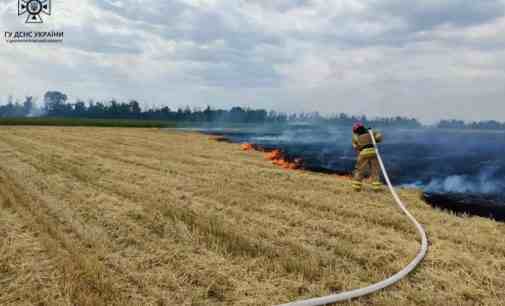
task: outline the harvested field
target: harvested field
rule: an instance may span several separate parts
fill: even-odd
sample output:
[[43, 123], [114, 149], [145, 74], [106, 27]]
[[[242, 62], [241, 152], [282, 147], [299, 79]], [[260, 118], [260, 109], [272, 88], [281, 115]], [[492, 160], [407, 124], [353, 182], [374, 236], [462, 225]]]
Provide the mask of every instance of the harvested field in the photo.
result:
[[[204, 135], [154, 129], [23, 127], [0, 128], [0, 300], [0, 305], [269, 305], [361, 287], [380, 280], [398, 271], [414, 257], [419, 246], [415, 230], [399, 212], [388, 193], [353, 193], [348, 179], [328, 175], [282, 169], [266, 161], [261, 152], [245, 152], [237, 145], [213, 140]], [[462, 218], [431, 208], [421, 201], [419, 192], [403, 190], [400, 194], [418, 220], [426, 226], [430, 241], [430, 250], [426, 259], [416, 272], [395, 286], [378, 294], [348, 303], [352, 305], [505, 305], [505, 224], [481, 218]]]

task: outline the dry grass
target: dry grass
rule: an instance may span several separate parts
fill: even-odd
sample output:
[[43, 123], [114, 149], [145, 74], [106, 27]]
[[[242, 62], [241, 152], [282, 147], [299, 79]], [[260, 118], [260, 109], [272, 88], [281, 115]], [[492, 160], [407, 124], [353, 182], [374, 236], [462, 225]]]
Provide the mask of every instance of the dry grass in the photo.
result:
[[[360, 287], [382, 279], [399, 270], [416, 255], [418, 244], [414, 229], [397, 210], [389, 194], [353, 193], [347, 179], [320, 174], [279, 169], [264, 160], [260, 152], [242, 152], [238, 145], [214, 142], [204, 135], [149, 129], [51, 128], [20, 127], [0, 129], [0, 305], [268, 305]], [[355, 305], [505, 305], [505, 225], [481, 218], [461, 218], [431, 208], [422, 202], [417, 191], [402, 191], [401, 195], [412, 211], [427, 228], [431, 245], [427, 259], [415, 273], [389, 290], [349, 303]]]

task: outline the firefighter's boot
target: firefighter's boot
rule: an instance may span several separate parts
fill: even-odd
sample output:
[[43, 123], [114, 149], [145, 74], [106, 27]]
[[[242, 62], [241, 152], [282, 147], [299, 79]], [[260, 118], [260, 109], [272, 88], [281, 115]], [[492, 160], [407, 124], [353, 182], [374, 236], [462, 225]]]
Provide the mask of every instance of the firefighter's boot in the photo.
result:
[[383, 184], [379, 181], [376, 181], [372, 182], [372, 190], [376, 192], [381, 192], [383, 189]]
[[359, 192], [362, 190], [362, 182], [355, 180], [353, 180], [352, 183], [352, 187], [354, 191]]

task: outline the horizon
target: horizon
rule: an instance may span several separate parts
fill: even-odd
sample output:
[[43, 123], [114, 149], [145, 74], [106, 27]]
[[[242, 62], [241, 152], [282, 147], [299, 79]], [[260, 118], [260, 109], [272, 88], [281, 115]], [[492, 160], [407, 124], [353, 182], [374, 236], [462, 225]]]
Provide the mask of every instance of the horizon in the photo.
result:
[[[323, 119], [329, 119], [343, 114], [352, 118], [366, 117], [367, 121], [373, 121], [383, 119], [392, 119], [398, 117], [405, 119], [414, 119], [425, 127], [435, 126], [444, 121], [461, 121], [467, 124], [477, 123], [496, 122], [501, 124], [505, 124], [505, 120], [501, 121], [492, 119], [472, 120], [466, 120], [459, 118], [442, 117], [441, 119], [427, 122], [415, 117], [408, 117], [394, 114], [390, 116], [372, 116], [365, 114], [338, 112], [322, 114], [318, 111], [296, 112], [281, 112], [278, 114], [284, 114], [288, 116], [295, 115], [305, 115], [316, 114]], [[72, 96], [65, 93], [61, 92], [67, 96], [66, 104], [74, 104], [78, 102], [84, 102], [87, 107], [92, 103], [102, 103], [106, 105], [113, 101], [120, 103], [129, 103], [130, 101], [134, 101], [138, 102], [142, 112], [145, 112], [151, 109], [154, 110], [160, 109], [169, 105], [154, 105], [133, 99], [128, 99], [122, 100], [115, 98], [110, 98], [101, 100], [89, 98], [87, 99], [77, 98], [71, 99]], [[207, 104], [203, 106], [180, 105], [176, 107], [168, 107], [172, 112], [182, 109], [183, 110], [189, 107], [192, 112], [201, 111], [209, 107], [212, 111], [221, 110], [228, 111], [235, 107], [239, 107], [245, 110], [264, 110], [268, 112], [273, 111], [272, 109], [256, 108], [252, 106], [234, 105], [222, 108]], [[31, 97], [34, 105], [36, 107], [41, 111], [44, 106], [43, 95], [39, 96], [26, 96], [24, 99]], [[1, 98], [0, 101], [0, 106], [4, 106], [8, 104], [11, 98], [13, 103], [22, 105], [24, 101], [20, 100], [20, 98], [13, 95], [8, 95], [4, 102]], [[34, 117], [46, 116], [42, 114]]]

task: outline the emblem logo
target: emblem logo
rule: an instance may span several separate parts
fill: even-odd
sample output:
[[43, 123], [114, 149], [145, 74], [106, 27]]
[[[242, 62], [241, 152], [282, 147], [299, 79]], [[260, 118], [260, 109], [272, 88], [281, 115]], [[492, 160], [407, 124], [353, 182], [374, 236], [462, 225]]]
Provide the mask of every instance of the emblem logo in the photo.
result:
[[40, 16], [42, 12], [47, 15], [51, 15], [51, 0], [18, 0], [18, 14], [19, 16], [27, 14], [27, 18], [25, 23], [43, 23], [43, 18]]

